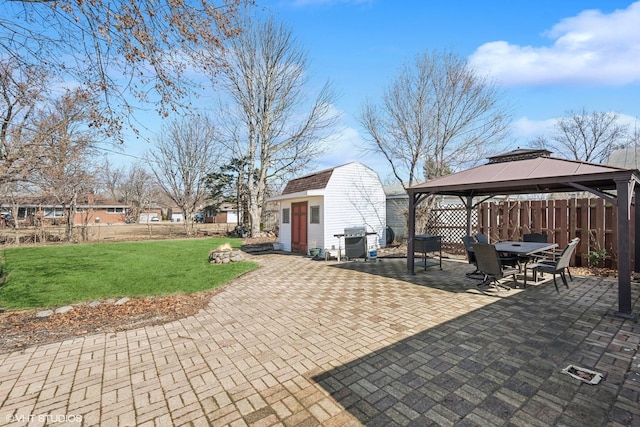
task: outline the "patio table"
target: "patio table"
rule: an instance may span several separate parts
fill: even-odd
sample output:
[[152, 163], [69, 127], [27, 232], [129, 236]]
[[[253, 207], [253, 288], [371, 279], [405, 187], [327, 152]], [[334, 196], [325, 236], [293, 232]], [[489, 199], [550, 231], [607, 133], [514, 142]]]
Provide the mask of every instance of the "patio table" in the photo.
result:
[[493, 244], [498, 252], [511, 254], [524, 258], [523, 273], [524, 288], [526, 285], [527, 277], [526, 272], [526, 266], [529, 260], [529, 257], [539, 253], [547, 251], [557, 247], [558, 245], [554, 243], [524, 242], [518, 241], [503, 241]]

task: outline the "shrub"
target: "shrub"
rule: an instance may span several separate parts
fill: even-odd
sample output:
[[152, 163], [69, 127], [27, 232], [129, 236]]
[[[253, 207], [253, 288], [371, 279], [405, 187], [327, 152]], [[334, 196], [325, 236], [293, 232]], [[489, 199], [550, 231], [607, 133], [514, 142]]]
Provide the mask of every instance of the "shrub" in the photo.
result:
[[589, 267], [594, 268], [600, 266], [604, 261], [608, 252], [604, 249], [600, 249], [598, 250], [593, 250], [589, 252], [587, 258]]

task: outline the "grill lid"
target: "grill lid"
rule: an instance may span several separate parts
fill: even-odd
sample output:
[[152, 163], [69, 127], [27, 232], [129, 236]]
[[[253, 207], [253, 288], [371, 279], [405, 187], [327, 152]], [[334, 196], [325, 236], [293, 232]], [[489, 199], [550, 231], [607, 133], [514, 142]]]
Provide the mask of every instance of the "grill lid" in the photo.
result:
[[366, 235], [366, 228], [364, 227], [349, 227], [344, 229], [344, 233], [345, 237], [361, 237]]

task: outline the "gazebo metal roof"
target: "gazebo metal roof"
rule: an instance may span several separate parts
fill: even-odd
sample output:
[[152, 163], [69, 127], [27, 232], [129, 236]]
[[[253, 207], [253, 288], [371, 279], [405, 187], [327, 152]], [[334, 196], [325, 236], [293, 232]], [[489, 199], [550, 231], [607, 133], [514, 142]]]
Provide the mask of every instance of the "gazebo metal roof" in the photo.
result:
[[[489, 163], [453, 174], [412, 186], [407, 189], [409, 196], [409, 230], [408, 253], [413, 254], [413, 238], [415, 234], [415, 206], [428, 195], [446, 195], [459, 196], [465, 203], [468, 210], [472, 210], [475, 197], [485, 198], [496, 195], [548, 193], [586, 191], [590, 192], [609, 201], [618, 207], [618, 251], [619, 315], [632, 317], [630, 287], [631, 274], [630, 267], [630, 208], [633, 192], [640, 201], [640, 188], [634, 184], [640, 183], [640, 172], [637, 170], [551, 157], [548, 150], [539, 150], [519, 149], [500, 155], [489, 158]], [[640, 209], [636, 209], [635, 224], [635, 247], [640, 249]], [[412, 256], [407, 256], [407, 267], [410, 274], [414, 274], [414, 261]], [[635, 267], [640, 268], [640, 250], [636, 250]], [[467, 226], [469, 233], [471, 228], [470, 222]]]
[[410, 187], [407, 193], [432, 193], [462, 196], [485, 196], [495, 194], [525, 194], [559, 192], [568, 192], [582, 190], [581, 185], [600, 190], [614, 190], [616, 186], [615, 181], [619, 179], [626, 179], [630, 174], [630, 170], [610, 166], [567, 160], [545, 156], [531, 159], [503, 162], [490, 163]]

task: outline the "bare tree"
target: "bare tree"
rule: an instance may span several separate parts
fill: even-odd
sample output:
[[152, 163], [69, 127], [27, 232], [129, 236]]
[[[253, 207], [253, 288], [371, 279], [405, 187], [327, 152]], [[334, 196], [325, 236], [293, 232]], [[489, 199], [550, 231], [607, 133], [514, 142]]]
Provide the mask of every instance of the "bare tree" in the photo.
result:
[[554, 126], [554, 132], [548, 137], [540, 137], [534, 142], [538, 147], [548, 149], [568, 158], [590, 162], [602, 163], [606, 161], [613, 150], [624, 147], [629, 141], [628, 126], [620, 122], [618, 113], [612, 112], [588, 112], [583, 108], [580, 112], [568, 111], [566, 115], [557, 119]]
[[107, 161], [102, 167], [103, 185], [111, 198], [127, 205], [129, 209], [126, 214], [126, 221], [137, 221], [144, 208], [148, 206], [151, 200], [157, 200], [158, 189], [152, 174], [146, 169], [144, 164], [138, 162], [128, 166], [114, 167]]
[[231, 105], [231, 110], [221, 116], [226, 118], [223, 127], [232, 152], [232, 157], [246, 159], [244, 183], [248, 192], [251, 236], [257, 236], [260, 232], [260, 220], [269, 182], [279, 176], [303, 169], [320, 151], [319, 141], [327, 134], [336, 121], [331, 106], [335, 95], [327, 83], [315, 97], [306, 90], [309, 78], [306, 54], [294, 38], [290, 29], [269, 19], [263, 21], [248, 18], [244, 23], [241, 34], [232, 40], [224, 60], [229, 65], [222, 69], [220, 77]]
[[50, 73], [81, 84], [85, 90], [102, 93], [104, 103], [96, 104], [92, 117], [95, 123], [112, 133], [118, 132], [129, 117], [133, 104], [126, 99], [133, 95], [139, 101], [153, 103], [162, 115], [186, 105], [197, 86], [187, 78], [191, 70], [213, 71], [222, 64], [211, 61], [215, 58], [201, 56], [202, 46], [221, 48], [227, 39], [236, 35], [238, 31], [234, 22], [243, 7], [252, 4], [253, 0], [201, 0], [197, 2], [164, 0], [154, 1], [103, 0], [83, 1], [15, 0], [2, 2], [2, 13], [0, 17], [0, 58], [11, 58], [23, 69], [46, 64]]
[[630, 129], [627, 142], [627, 146], [630, 147], [636, 147], [640, 146], [640, 129], [638, 126], [638, 119], [636, 118], [633, 125], [632, 129]]
[[45, 100], [47, 93], [46, 89], [47, 75], [39, 67], [28, 67], [22, 70], [12, 61], [0, 61], [0, 184], [13, 183], [23, 181], [28, 177], [38, 163], [41, 148], [33, 139], [34, 114], [39, 104]]
[[161, 133], [156, 142], [156, 148], [148, 153], [147, 161], [158, 183], [165, 193], [182, 210], [187, 235], [191, 234], [193, 223], [191, 215], [204, 200], [208, 193], [206, 185], [206, 177], [213, 172], [220, 154], [216, 128], [208, 118], [200, 116], [189, 116], [181, 120], [175, 120], [165, 129]]
[[112, 200], [119, 201], [123, 201], [120, 194], [123, 178], [126, 172], [125, 171], [125, 166], [115, 167], [107, 158], [100, 168], [100, 188], [107, 193]]
[[0, 219], [0, 228], [8, 226], [14, 228], [14, 243], [19, 246], [20, 242], [20, 234], [19, 230], [22, 224], [22, 220], [25, 219], [26, 225], [32, 225], [33, 224], [30, 218], [20, 218], [19, 213], [20, 201], [23, 196], [33, 190], [32, 186], [27, 181], [16, 181], [14, 182], [10, 182], [0, 185], [0, 201], [4, 208], [8, 207], [11, 218], [6, 220]]
[[51, 195], [63, 207], [65, 222], [65, 240], [73, 241], [73, 231], [77, 209], [78, 197], [88, 195], [95, 187], [94, 177], [95, 175], [92, 160], [97, 142], [93, 131], [88, 124], [90, 122], [92, 99], [91, 95], [80, 89], [68, 92], [54, 103], [51, 108], [38, 113], [34, 138], [43, 149], [37, 171], [33, 179], [44, 192]]
[[413, 65], [405, 65], [400, 70], [398, 76], [384, 92], [381, 103], [377, 105], [369, 101], [365, 102], [359, 120], [372, 144], [371, 151], [384, 155], [392, 169], [395, 178], [403, 185], [412, 185], [422, 179], [430, 179], [448, 174], [465, 164], [475, 162], [484, 157], [487, 151], [507, 137], [510, 112], [501, 102], [501, 93], [484, 78], [477, 75], [464, 59], [451, 52], [425, 52], [417, 56]]

